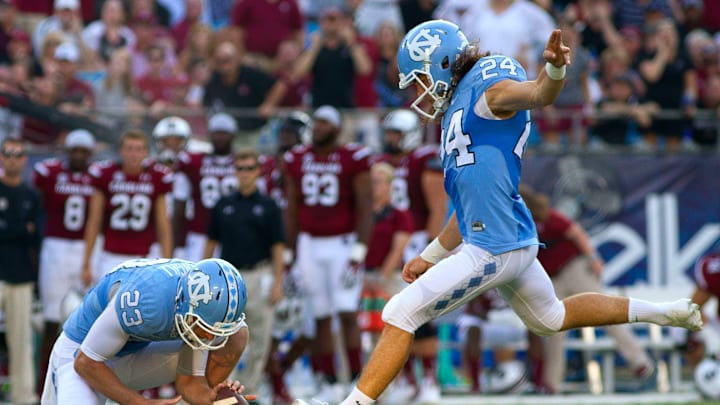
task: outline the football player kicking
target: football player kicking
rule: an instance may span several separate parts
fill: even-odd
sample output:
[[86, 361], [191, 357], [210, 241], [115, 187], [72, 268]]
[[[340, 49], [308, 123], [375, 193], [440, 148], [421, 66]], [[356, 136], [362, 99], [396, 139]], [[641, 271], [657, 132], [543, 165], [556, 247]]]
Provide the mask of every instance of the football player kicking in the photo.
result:
[[[63, 326], [63, 331], [56, 341], [51, 356], [42, 399], [42, 404], [105, 404], [106, 398], [121, 404], [176, 404], [182, 399], [191, 404], [207, 404], [215, 400], [221, 388], [226, 387], [241, 392], [243, 387], [236, 381], [227, 380], [246, 347], [248, 334], [243, 311], [247, 298], [247, 291], [241, 275], [231, 264], [220, 259], [208, 259], [196, 263], [177, 259], [142, 259], [127, 261], [117, 266], [86, 294], [82, 304], [73, 312]], [[174, 382], [180, 395], [170, 399], [145, 399], [137, 391]]]

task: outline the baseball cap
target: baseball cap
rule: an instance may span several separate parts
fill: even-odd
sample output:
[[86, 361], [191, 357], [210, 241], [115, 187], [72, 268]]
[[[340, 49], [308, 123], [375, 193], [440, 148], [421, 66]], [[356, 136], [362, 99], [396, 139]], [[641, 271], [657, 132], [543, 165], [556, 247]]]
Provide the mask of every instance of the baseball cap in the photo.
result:
[[228, 114], [224, 113], [217, 113], [210, 118], [208, 122], [208, 132], [219, 132], [236, 133], [238, 129], [236, 120]]
[[327, 122], [338, 128], [340, 128], [342, 124], [342, 118], [340, 113], [337, 109], [329, 105], [325, 105], [318, 108], [313, 114], [313, 120], [322, 120]]
[[55, 0], [54, 5], [54, 9], [58, 10], [61, 9], [68, 9], [77, 10], [79, 7], [79, 0]]
[[72, 62], [77, 62], [79, 58], [80, 54], [78, 49], [76, 45], [70, 42], [64, 42], [57, 47], [54, 54], [55, 59], [60, 60], [64, 60]]
[[79, 148], [85, 148], [91, 150], [95, 147], [95, 141], [93, 135], [89, 131], [82, 129], [77, 129], [72, 131], [66, 136], [64, 145], [66, 149]]

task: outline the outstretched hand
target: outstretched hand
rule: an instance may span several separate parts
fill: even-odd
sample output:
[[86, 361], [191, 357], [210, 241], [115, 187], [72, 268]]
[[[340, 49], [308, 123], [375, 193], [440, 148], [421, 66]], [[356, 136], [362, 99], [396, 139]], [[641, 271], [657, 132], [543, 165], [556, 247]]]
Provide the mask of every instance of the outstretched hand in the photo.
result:
[[559, 29], [555, 29], [551, 34], [543, 53], [543, 57], [545, 61], [550, 63], [556, 67], [560, 67], [571, 64], [570, 52], [570, 48], [562, 43], [562, 31]]

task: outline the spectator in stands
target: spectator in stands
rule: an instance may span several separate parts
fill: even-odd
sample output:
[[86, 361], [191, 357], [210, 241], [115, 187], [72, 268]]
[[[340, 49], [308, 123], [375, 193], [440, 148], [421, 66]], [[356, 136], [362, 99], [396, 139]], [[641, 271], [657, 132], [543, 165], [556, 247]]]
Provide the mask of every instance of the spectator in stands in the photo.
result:
[[165, 49], [157, 45], [153, 45], [148, 48], [146, 52], [149, 65], [147, 73], [138, 79], [136, 79], [135, 85], [138, 91], [139, 99], [151, 108], [154, 103], [162, 101], [167, 102], [171, 101], [171, 93], [176, 82], [176, 80], [168, 75], [164, 65], [166, 60], [165, 53]]
[[50, 32], [57, 32], [63, 34], [63, 42], [71, 42], [75, 44], [79, 50], [84, 50], [85, 46], [81, 36], [83, 25], [82, 19], [79, 13], [79, 0], [54, 0], [54, 11], [53, 15], [43, 20], [38, 24], [33, 33], [33, 47], [36, 58], [40, 59], [45, 39]]
[[175, 42], [176, 51], [179, 53], [183, 51], [187, 45], [188, 37], [195, 26], [202, 24], [203, 6], [203, 0], [185, 0], [185, 15], [183, 19], [173, 26], [171, 30], [172, 36]]
[[312, 106], [330, 105], [339, 108], [346, 108], [354, 106], [353, 84], [357, 75], [366, 75], [372, 71], [372, 62], [363, 46], [359, 45], [351, 20], [342, 9], [334, 7], [323, 10], [320, 19], [320, 28], [312, 37], [312, 44], [301, 56], [295, 68], [294, 74], [295, 78], [302, 78], [309, 74], [314, 78], [322, 78], [322, 80], [313, 80], [311, 88]]
[[570, 20], [566, 17], [562, 18], [559, 26], [563, 31], [564, 39], [570, 48], [573, 62], [567, 69], [567, 80], [561, 93], [553, 104], [542, 109], [537, 123], [542, 139], [542, 147], [547, 150], [559, 151], [562, 147], [562, 137], [566, 136], [567, 145], [577, 147], [585, 144], [587, 139], [587, 121], [585, 114], [593, 107], [590, 98], [589, 80], [591, 72], [592, 55], [581, 44], [580, 33], [575, 29], [575, 20]]
[[578, 6], [568, 6], [565, 11], [565, 15], [576, 14], [572, 17], [579, 19], [584, 19], [581, 30], [582, 46], [589, 50], [596, 57], [603, 53], [608, 47], [613, 48], [617, 48], [621, 46], [621, 39], [613, 22], [612, 15], [612, 5], [610, 0], [601, 0], [589, 2], [580, 2]]
[[[7, 45], [7, 52], [8, 64], [14, 64], [21, 63], [27, 66], [33, 73], [37, 70], [37, 66], [34, 62], [30, 37], [26, 32], [19, 29], [14, 29], [10, 34]], [[0, 65], [4, 64], [0, 61]]]
[[130, 51], [126, 48], [122, 48], [116, 50], [111, 53], [105, 77], [100, 81], [94, 84], [95, 106], [98, 114], [97, 119], [101, 122], [108, 124], [112, 124], [123, 120], [132, 119], [132, 116], [128, 117], [128, 113], [135, 112], [139, 112], [145, 108], [141, 106], [140, 101], [135, 98], [136, 92], [133, 79], [131, 75], [131, 58]]
[[406, 32], [415, 26], [421, 23], [432, 19], [434, 11], [438, 6], [438, 0], [401, 0], [399, 3], [404, 27]]
[[37, 262], [40, 244], [39, 232], [40, 228], [39, 218], [40, 200], [35, 190], [23, 181], [22, 174], [28, 159], [26, 150], [21, 140], [5, 139], [0, 145], [0, 165], [3, 169], [0, 175], [0, 199], [3, 203], [0, 212], [0, 254], [3, 264], [0, 269], [0, 303], [5, 315], [5, 332], [9, 358], [9, 373], [12, 403], [19, 404], [37, 403], [35, 365], [33, 354], [33, 336], [31, 318], [33, 287], [37, 279]]
[[132, 67], [133, 77], [138, 78], [146, 74], [149, 68], [149, 62], [147, 58], [147, 50], [151, 47], [158, 46], [164, 49], [165, 60], [164, 65], [169, 74], [176, 73], [177, 63], [177, 59], [174, 46], [171, 38], [166, 30], [157, 23], [157, 19], [152, 15], [141, 14], [132, 17], [132, 29], [136, 36], [136, 43], [134, 48], [132, 48]]
[[[471, 42], [479, 39], [478, 37], [476, 20], [480, 14], [484, 12], [488, 5], [487, 3], [470, 0], [446, 0], [437, 8], [433, 14], [434, 18], [447, 20], [455, 23], [463, 29]], [[413, 27], [407, 27], [408, 30]]]
[[0, 65], [6, 64], [10, 62], [10, 58], [9, 54], [8, 45], [12, 37], [14, 31], [18, 29], [15, 19], [17, 10], [13, 2], [15, 0], [0, 0]]
[[205, 59], [194, 59], [189, 64], [187, 73], [189, 78], [189, 84], [185, 102], [187, 106], [196, 109], [202, 108], [205, 89], [205, 87], [209, 81], [211, 76], [210, 61]]
[[165, 31], [170, 28], [170, 13], [167, 7], [158, 0], [129, 0], [130, 8], [130, 14], [133, 19], [138, 16], [153, 16], [159, 28]]
[[[33, 78], [27, 88], [26, 94], [31, 101], [39, 105], [52, 107], [56, 106], [61, 95], [61, 84], [51, 76], [47, 75]], [[59, 128], [39, 119], [26, 116], [23, 120], [22, 135], [23, 139], [34, 144], [52, 145], [58, 139], [59, 133]]]
[[379, 105], [383, 107], [400, 107], [409, 104], [409, 94], [407, 89], [400, 89], [398, 85], [399, 81], [399, 72], [396, 61], [398, 47], [402, 37], [401, 33], [390, 24], [385, 24], [379, 25], [375, 38], [376, 43], [378, 47], [379, 57], [375, 85], [379, 99]]
[[[214, 59], [214, 71], [205, 89], [203, 105], [215, 110], [226, 108], [258, 109], [260, 111], [271, 111], [280, 101], [280, 97], [269, 91], [273, 84], [273, 79], [262, 71], [249, 66], [241, 65], [243, 55], [240, 49], [230, 42], [224, 42], [219, 44], [215, 50]], [[238, 121], [238, 128], [245, 131], [258, 129], [265, 121], [261, 118], [249, 114], [253, 112], [243, 111], [243, 116]], [[268, 97], [274, 94], [274, 98]]]
[[[619, 28], [623, 28], [629, 26], [635, 27], [642, 30], [649, 16], [655, 18], [673, 18], [673, 13], [668, 0], [614, 0], [613, 14]], [[649, 14], [657, 14], [654, 16]]]
[[[674, 23], [670, 20], [662, 20], [647, 26], [647, 34], [645, 48], [640, 55], [639, 72], [647, 87], [646, 97], [648, 101], [655, 102], [663, 110], [671, 110], [692, 114], [696, 107], [697, 99], [697, 75], [687, 54], [681, 46]], [[688, 121], [686, 117], [676, 115], [655, 117], [649, 132], [644, 135], [644, 142], [648, 147], [653, 148], [657, 146], [660, 139], [664, 140], [666, 149], [671, 151], [676, 150], [680, 147]]]
[[699, 29], [704, 30], [703, 18], [704, 6], [702, 0], [682, 0], [681, 2], [683, 18], [680, 22], [678, 29], [680, 38], [684, 40], [687, 34], [688, 34], [694, 30]]
[[284, 40], [293, 39], [302, 47], [304, 41], [303, 18], [296, 0], [255, 0], [253, 1], [238, 1], [233, 8], [232, 17], [232, 25], [239, 30], [246, 51], [245, 58], [252, 64], [271, 74], [275, 71], [275, 67], [273, 62], [278, 51], [278, 47]]
[[[308, 78], [296, 78], [293, 73], [295, 65], [301, 53], [301, 49], [295, 40], [284, 40], [278, 48], [278, 53], [274, 62], [276, 67], [275, 74], [276, 80], [268, 94], [268, 98], [275, 99], [281, 99], [277, 107], [298, 107], [302, 106], [310, 87], [310, 82]], [[269, 117], [275, 114], [275, 107], [266, 103], [258, 112], [260, 116]]]
[[629, 59], [631, 66], [635, 67], [637, 64], [639, 55], [643, 48], [644, 42], [643, 34], [637, 27], [625, 27], [619, 31], [621, 40], [621, 44]]
[[[540, 249], [537, 258], [550, 276], [555, 292], [560, 300], [576, 294], [602, 291], [601, 275], [605, 263], [592, 245], [589, 237], [580, 225], [550, 207], [549, 197], [524, 185], [518, 190], [530, 210], [537, 227], [539, 240], [546, 245], [546, 249]], [[632, 369], [635, 377], [645, 381], [655, 374], [655, 367], [648, 355], [636, 342], [628, 324], [604, 327], [616, 342], [616, 347]], [[566, 333], [560, 332], [546, 338], [544, 352], [544, 384], [554, 393], [562, 392], [562, 384], [566, 367], [566, 359], [563, 344]]]
[[594, 140], [602, 144], [619, 146], [628, 145], [630, 136], [634, 132], [642, 133], [647, 132], [652, 122], [652, 114], [657, 111], [657, 106], [653, 103], [644, 103], [635, 89], [635, 76], [629, 71], [614, 77], [607, 85], [602, 98], [597, 105], [598, 116], [594, 120], [591, 131], [594, 136]]
[[104, 63], [108, 63], [111, 55], [114, 50], [125, 47], [132, 48], [135, 46], [136, 38], [132, 30], [125, 25], [125, 13], [122, 0], [108, 0], [103, 3], [101, 14], [101, 18], [89, 24], [82, 32], [82, 37], [85, 44]]
[[555, 26], [549, 14], [544, 10], [532, 2], [520, 0], [489, 0], [486, 8], [476, 16], [474, 23], [474, 35], [480, 49], [487, 49], [493, 52], [516, 58], [526, 69], [530, 77], [534, 77], [538, 69], [538, 65], [545, 41]]
[[65, 113], [77, 115], [88, 115], [95, 106], [93, 90], [88, 84], [78, 79], [76, 75], [80, 58], [79, 49], [71, 42], [65, 42], [56, 48], [55, 53], [55, 58], [58, 67], [56, 79], [60, 81], [61, 91], [57, 106], [59, 110]]
[[354, 19], [354, 25], [358, 31], [358, 35], [365, 37], [374, 37], [377, 31], [381, 25], [390, 25], [396, 30], [401, 32], [404, 31], [400, 9], [396, 1], [392, 0], [377, 0], [373, 1], [351, 0], [347, 1], [353, 11]]
[[718, 119], [720, 119], [720, 73], [715, 73], [704, 80], [703, 90], [700, 96], [698, 106], [702, 113], [693, 118], [692, 127], [692, 137], [693, 141], [702, 147], [716, 147], [718, 140]]
[[55, 58], [55, 51], [58, 46], [64, 42], [64, 35], [59, 32], [51, 32], [45, 37], [38, 61], [41, 74], [50, 75], [54, 74], [57, 70], [57, 64]]
[[213, 55], [215, 40], [213, 31], [209, 26], [200, 24], [195, 24], [189, 31], [186, 45], [182, 51], [180, 51], [178, 61], [178, 70], [181, 74], [185, 74], [189, 73], [189, 65], [192, 60], [203, 59], [207, 61], [211, 60]]

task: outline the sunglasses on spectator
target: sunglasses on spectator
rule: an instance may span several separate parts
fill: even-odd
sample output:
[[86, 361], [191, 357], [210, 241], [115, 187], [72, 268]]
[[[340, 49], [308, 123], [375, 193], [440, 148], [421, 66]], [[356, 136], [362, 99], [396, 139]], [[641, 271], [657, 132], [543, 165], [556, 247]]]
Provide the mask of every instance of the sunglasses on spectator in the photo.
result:
[[2, 156], [10, 158], [8, 157], [20, 158], [25, 156], [26, 152], [22, 150], [18, 151], [2, 150]]
[[248, 166], [236, 165], [235, 168], [238, 171], [253, 171], [257, 169], [257, 165]]

